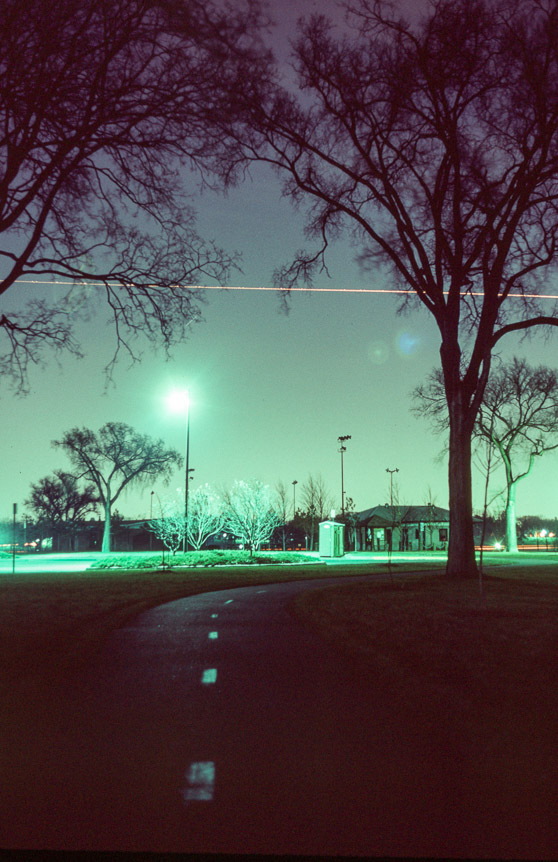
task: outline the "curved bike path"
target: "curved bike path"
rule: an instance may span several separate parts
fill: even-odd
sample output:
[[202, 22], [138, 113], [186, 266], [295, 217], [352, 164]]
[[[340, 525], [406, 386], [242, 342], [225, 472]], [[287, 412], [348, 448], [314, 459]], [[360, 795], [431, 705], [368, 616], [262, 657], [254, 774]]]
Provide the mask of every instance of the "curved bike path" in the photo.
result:
[[412, 727], [404, 738], [392, 726], [374, 680], [358, 665], [323, 642], [292, 615], [288, 605], [301, 592], [340, 582], [334, 578], [214, 592], [174, 601], [144, 613], [114, 634], [74, 691], [64, 734], [52, 749], [50, 793], [36, 800], [32, 794], [14, 846], [75, 850], [250, 854], [406, 856], [467, 855], [468, 832], [453, 791], [458, 781], [459, 762], [445, 764], [425, 758], [414, 742]]

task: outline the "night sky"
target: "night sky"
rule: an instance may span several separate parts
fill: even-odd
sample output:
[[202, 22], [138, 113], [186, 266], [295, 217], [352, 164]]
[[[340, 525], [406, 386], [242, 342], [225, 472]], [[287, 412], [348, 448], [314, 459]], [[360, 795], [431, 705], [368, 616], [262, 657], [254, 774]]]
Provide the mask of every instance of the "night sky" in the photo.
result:
[[[31, 395], [16, 399], [4, 385], [1, 394], [0, 450], [3, 454], [0, 520], [10, 519], [14, 501], [21, 512], [31, 484], [58, 468], [69, 469], [69, 462], [50, 443], [74, 425], [97, 429], [106, 421], [122, 421], [185, 452], [185, 420], [168, 410], [164, 398], [174, 388], [189, 388], [191, 396], [190, 465], [195, 468], [191, 489], [207, 482], [218, 488], [237, 479], [259, 478], [273, 487], [282, 479], [292, 497], [292, 481], [297, 479], [297, 508], [307, 475], [322, 475], [340, 510], [341, 482], [337, 437], [350, 434], [344, 461], [345, 489], [359, 510], [389, 501], [389, 478], [385, 468], [398, 468], [399, 497], [403, 504], [425, 504], [430, 486], [435, 504], [447, 507], [447, 460], [439, 455], [446, 440], [433, 434], [427, 422], [410, 414], [410, 393], [438, 361], [439, 337], [433, 319], [418, 307], [401, 317], [396, 314], [398, 298], [387, 294], [323, 292], [293, 294], [287, 316], [273, 291], [209, 291], [203, 308], [204, 322], [192, 325], [188, 340], [172, 350], [172, 360], [146, 350], [141, 363], [131, 366], [124, 356], [113, 374], [114, 384], [105, 391], [103, 368], [111, 358], [114, 342], [103, 311], [78, 327], [85, 359], [62, 358], [59, 367], [53, 357], [45, 369], [31, 369]], [[280, 183], [270, 172], [258, 167], [250, 180], [224, 198], [207, 193], [194, 201], [200, 234], [242, 254], [242, 271], [233, 275], [230, 285], [272, 287], [272, 272], [304, 244], [303, 219], [281, 195]], [[558, 515], [557, 454], [546, 454], [518, 490], [518, 514]], [[356, 250], [340, 242], [329, 257], [331, 279], [325, 273], [315, 280], [316, 289], [390, 289], [391, 283], [380, 274], [361, 274], [353, 259]], [[537, 332], [529, 342], [510, 335], [503, 343], [503, 356], [525, 356], [531, 362], [558, 366], [558, 334], [545, 343]], [[166, 489], [161, 484], [129, 491], [115, 506], [126, 518], [147, 517], [150, 511], [151, 489], [163, 497], [184, 486], [181, 471]], [[286, 3], [284, 27], [299, 13], [317, 7], [313, 2]], [[10, 291], [9, 303], [15, 307], [25, 294], [40, 295], [38, 288], [20, 286]], [[482, 507], [482, 477], [474, 469], [474, 506]], [[47, 286], [45, 296], [58, 288]]]

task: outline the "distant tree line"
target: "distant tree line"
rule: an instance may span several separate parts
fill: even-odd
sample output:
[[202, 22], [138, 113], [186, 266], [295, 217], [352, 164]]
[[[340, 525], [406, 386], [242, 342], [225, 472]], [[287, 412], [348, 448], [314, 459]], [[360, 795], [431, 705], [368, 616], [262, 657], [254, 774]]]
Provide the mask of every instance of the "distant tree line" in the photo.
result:
[[[79, 533], [93, 520], [104, 525], [101, 549], [104, 553], [111, 551], [112, 528], [115, 520], [115, 504], [125, 489], [134, 486], [145, 487], [157, 480], [167, 484], [176, 469], [181, 468], [183, 460], [179, 453], [124, 423], [108, 422], [96, 432], [87, 428], [73, 428], [52, 444], [68, 456], [73, 472], [60, 469], [32, 484], [26, 505], [25, 521], [34, 527], [34, 540], [44, 549], [73, 550]], [[173, 554], [183, 545], [193, 549], [200, 549], [214, 537], [232, 538], [249, 550], [256, 550], [266, 544], [298, 545], [313, 551], [317, 546], [319, 523], [330, 515], [334, 500], [322, 477], [310, 475], [300, 488], [300, 507], [291, 506], [282, 481], [274, 490], [257, 479], [235, 481], [231, 487], [218, 490], [205, 484], [190, 493], [187, 522], [183, 497], [157, 497], [155, 517], [150, 517], [146, 527]], [[349, 498], [347, 504], [347, 523], [354, 508]]]
[[[546, 453], [558, 449], [558, 375], [556, 370], [543, 366], [532, 367], [525, 359], [515, 357], [507, 363], [494, 356], [493, 368], [487, 382], [472, 433], [474, 449], [485, 474], [485, 503], [483, 513], [486, 522], [489, 503], [503, 497], [505, 524], [503, 543], [507, 552], [518, 552], [517, 538], [518, 528], [516, 513], [518, 485], [530, 475], [536, 462]], [[444, 433], [449, 429], [441, 369], [434, 369], [427, 380], [414, 391], [415, 411], [431, 419], [437, 431]], [[488, 491], [493, 472], [499, 466], [503, 467], [504, 478], [501, 489], [490, 499]]]

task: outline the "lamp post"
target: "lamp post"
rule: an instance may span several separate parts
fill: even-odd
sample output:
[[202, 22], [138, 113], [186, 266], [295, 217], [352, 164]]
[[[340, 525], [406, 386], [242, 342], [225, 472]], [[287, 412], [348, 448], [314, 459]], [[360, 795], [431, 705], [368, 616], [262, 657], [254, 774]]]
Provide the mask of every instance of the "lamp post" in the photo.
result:
[[187, 412], [186, 429], [186, 451], [185, 474], [185, 528], [183, 540], [183, 552], [185, 553], [188, 545], [187, 536], [188, 512], [188, 503], [189, 481], [190, 476], [189, 461], [190, 422], [190, 408], [188, 394], [186, 392], [186, 408]]
[[293, 486], [293, 520], [295, 519], [296, 513], [296, 499], [295, 495], [296, 489], [296, 484], [298, 484], [298, 480], [293, 480], [292, 484]]
[[183, 551], [184, 553], [187, 549], [188, 497], [190, 472], [192, 472], [189, 466], [190, 426], [190, 402], [188, 390], [178, 390], [171, 393], [168, 399], [168, 403], [171, 410], [175, 412], [182, 412], [186, 411], [186, 442], [185, 475], [184, 517], [185, 521], [185, 530], [183, 540]]
[[16, 545], [16, 523], [17, 507], [17, 503], [13, 503], [13, 520], [12, 543], [12, 573], [15, 573]]
[[343, 467], [343, 455], [346, 450], [346, 446], [343, 445], [346, 441], [351, 439], [351, 435], [338, 436], [338, 441], [340, 445], [339, 451], [341, 455], [341, 506], [342, 516], [344, 520], [344, 490]]

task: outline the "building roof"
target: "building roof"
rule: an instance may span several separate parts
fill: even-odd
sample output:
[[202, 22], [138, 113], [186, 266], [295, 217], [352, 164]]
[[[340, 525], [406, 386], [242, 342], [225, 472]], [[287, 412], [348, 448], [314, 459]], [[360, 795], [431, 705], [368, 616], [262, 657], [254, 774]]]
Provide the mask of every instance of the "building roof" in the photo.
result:
[[450, 511], [434, 505], [430, 506], [425, 505], [421, 506], [403, 505], [392, 506], [388, 505], [380, 505], [358, 512], [358, 524], [379, 527], [391, 527], [400, 523], [409, 524], [415, 524], [420, 522], [429, 524], [438, 523], [449, 523]]

